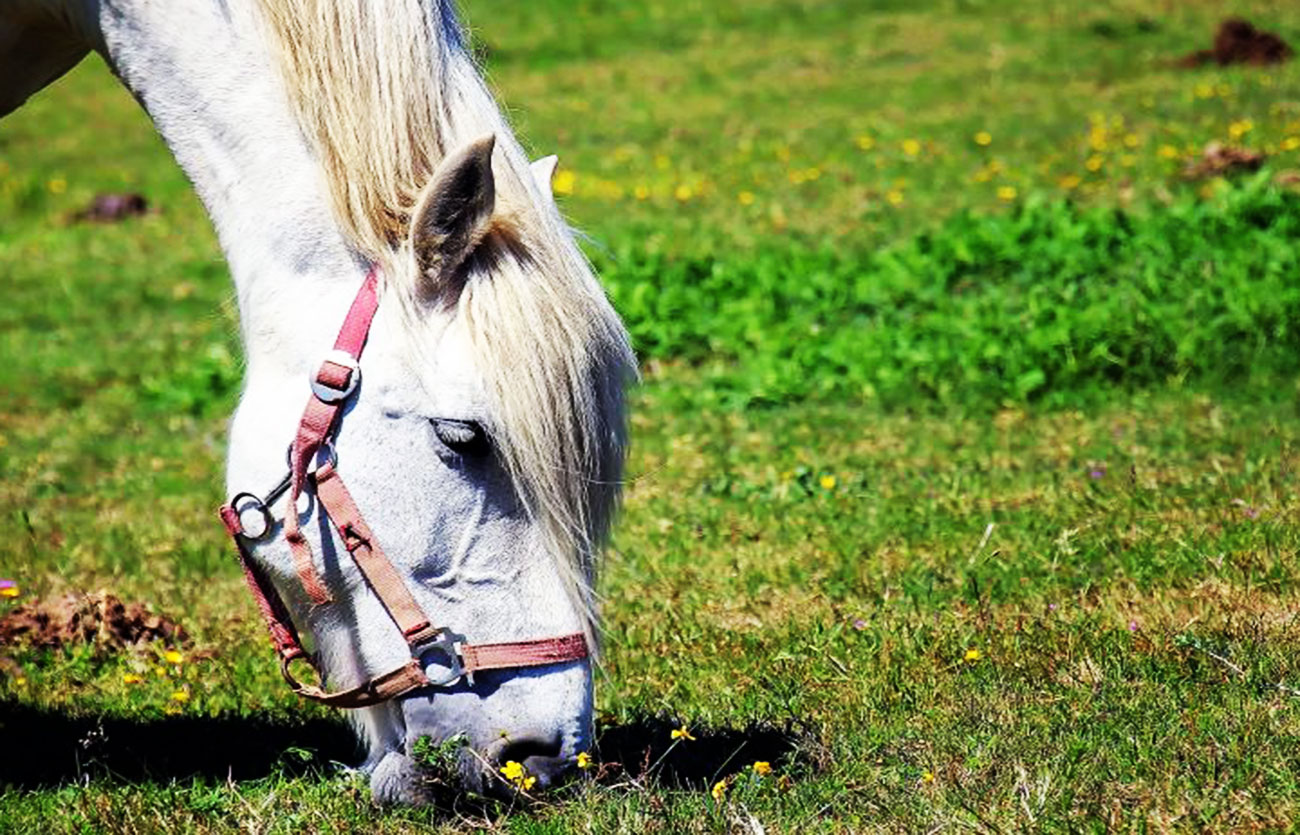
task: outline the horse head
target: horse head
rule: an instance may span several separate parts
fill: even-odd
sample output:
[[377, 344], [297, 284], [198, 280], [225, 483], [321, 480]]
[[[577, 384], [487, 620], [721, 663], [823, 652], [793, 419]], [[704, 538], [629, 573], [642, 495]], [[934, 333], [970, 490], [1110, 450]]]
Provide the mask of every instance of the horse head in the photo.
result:
[[[242, 395], [231, 425], [224, 515], [289, 677], [298, 692], [351, 708], [379, 800], [419, 801], [428, 772], [417, 754], [422, 745], [460, 742], [450, 762], [462, 785], [477, 790], [534, 788], [556, 780], [591, 742], [594, 565], [616, 504], [624, 455], [623, 388], [636, 371], [626, 334], [549, 194], [550, 159], [531, 166], [482, 80], [448, 2], [403, 0], [376, 14], [369, 0], [231, 0], [223, 3], [72, 0], [19, 0], [0, 14], [0, 65], [34, 68], [1, 83], [0, 109], [10, 109], [92, 49], [100, 52], [145, 108], [208, 208], [235, 281], [247, 367]], [[317, 667], [322, 685], [298, 683], [304, 656]], [[36, 62], [30, 32], [51, 46]]]

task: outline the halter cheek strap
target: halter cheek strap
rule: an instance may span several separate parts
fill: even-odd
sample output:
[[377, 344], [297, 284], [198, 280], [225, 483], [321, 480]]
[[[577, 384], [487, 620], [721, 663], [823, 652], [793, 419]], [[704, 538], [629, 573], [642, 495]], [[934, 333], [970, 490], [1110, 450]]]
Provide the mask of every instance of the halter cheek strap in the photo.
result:
[[[590, 653], [583, 633], [518, 642], [468, 644], [448, 629], [432, 625], [368, 526], [338, 472], [331, 443], [341, 409], [360, 383], [359, 361], [378, 303], [376, 267], [367, 276], [345, 318], [334, 347], [311, 380], [311, 394], [289, 451], [289, 475], [264, 497], [241, 492], [219, 509], [219, 516], [234, 541], [246, 581], [264, 619], [285, 678], [295, 692], [306, 698], [341, 708], [363, 708], [425, 688], [451, 685], [465, 675], [471, 680], [475, 671], [545, 666], [585, 659]], [[301, 532], [296, 503], [307, 482], [313, 482], [318, 503], [366, 581], [406, 640], [412, 656], [408, 663], [347, 690], [327, 693], [321, 686], [300, 683], [289, 669], [294, 660], [303, 659], [316, 666], [304, 649], [284, 601], [248, 549], [248, 543], [269, 533], [273, 527], [269, 505], [282, 494], [287, 495], [283, 532], [303, 588], [315, 606], [332, 602], [316, 571], [310, 545]], [[434, 651], [444, 654], [449, 671], [446, 679], [431, 681], [421, 663], [421, 656]], [[266, 526], [254, 536], [243, 527], [239, 506], [260, 512]], [[327, 461], [312, 473], [308, 469], [323, 448], [330, 453]]]

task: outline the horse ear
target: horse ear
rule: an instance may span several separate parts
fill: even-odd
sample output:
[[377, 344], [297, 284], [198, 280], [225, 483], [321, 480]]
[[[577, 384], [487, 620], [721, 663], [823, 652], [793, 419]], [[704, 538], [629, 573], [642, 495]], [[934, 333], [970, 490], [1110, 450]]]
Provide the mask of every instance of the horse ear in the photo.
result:
[[553, 197], [552, 184], [554, 176], [558, 163], [558, 158], [555, 154], [534, 160], [531, 164], [530, 168], [534, 178], [538, 185], [546, 195]]
[[490, 228], [495, 205], [495, 183], [491, 164], [496, 135], [488, 134], [453, 151], [440, 162], [419, 200], [412, 219], [411, 243], [422, 278], [436, 284], [452, 273], [478, 244]]

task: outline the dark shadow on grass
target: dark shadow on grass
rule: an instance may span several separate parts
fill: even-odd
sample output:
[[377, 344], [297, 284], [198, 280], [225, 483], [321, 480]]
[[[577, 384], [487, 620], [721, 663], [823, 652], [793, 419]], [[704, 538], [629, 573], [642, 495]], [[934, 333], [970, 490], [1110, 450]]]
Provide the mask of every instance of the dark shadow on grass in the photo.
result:
[[[0, 788], [39, 789], [97, 779], [134, 783], [199, 779], [218, 780], [253, 780], [273, 775], [295, 776], [323, 770], [332, 762], [355, 763], [360, 755], [354, 733], [340, 720], [317, 718], [297, 720], [289, 716], [231, 714], [208, 717], [182, 715], [159, 717], [75, 716], [14, 701], [0, 701], [0, 737], [7, 755], [0, 758]], [[813, 733], [795, 724], [755, 724], [742, 728], [692, 728], [693, 740], [673, 741], [672, 732], [679, 723], [656, 716], [599, 728], [595, 749], [596, 781], [608, 785], [630, 781], [706, 791], [715, 781], [751, 768], [755, 761], [765, 761], [780, 772], [809, 759], [809, 752], [816, 749]], [[458, 795], [456, 806], [466, 800]]]
[[316, 718], [297, 721], [290, 717], [245, 715], [141, 717], [79, 717], [11, 701], [0, 701], [0, 737], [7, 755], [0, 757], [0, 786], [25, 789], [43, 788], [85, 780], [106, 778], [128, 782], [163, 782], [195, 778], [249, 780], [276, 774], [300, 774], [326, 766], [332, 761], [354, 763], [359, 757], [355, 735], [340, 721]]
[[706, 789], [720, 779], [751, 768], [756, 761], [768, 762], [774, 770], [786, 771], [797, 762], [805, 761], [815, 747], [815, 737], [807, 728], [792, 722], [783, 724], [755, 723], [743, 728], [690, 728], [691, 739], [673, 740], [672, 732], [681, 727], [680, 723], [664, 718], [639, 718], [631, 722], [598, 728], [596, 748], [600, 782], [615, 782], [626, 779], [643, 780], [680, 788]]

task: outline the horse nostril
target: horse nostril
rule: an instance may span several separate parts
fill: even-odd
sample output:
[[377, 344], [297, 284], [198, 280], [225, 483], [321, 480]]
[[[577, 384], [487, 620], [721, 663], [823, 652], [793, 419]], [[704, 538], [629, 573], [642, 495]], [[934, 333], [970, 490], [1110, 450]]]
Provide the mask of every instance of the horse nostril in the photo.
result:
[[[503, 782], [514, 788], [522, 788], [527, 778], [535, 778], [535, 788], [543, 788], [553, 785], [571, 766], [569, 759], [560, 757], [561, 745], [560, 735], [556, 733], [548, 737], [536, 735], [509, 736], [490, 746], [487, 752], [487, 758], [499, 775], [505, 778]], [[518, 772], [508, 765], [513, 762], [519, 764], [522, 770]], [[505, 773], [506, 769], [511, 769], [512, 774]]]
[[510, 761], [522, 762], [533, 757], [552, 758], [558, 756], [561, 746], [559, 734], [557, 733], [548, 738], [540, 735], [503, 736], [501, 740], [493, 745], [489, 751], [489, 760], [498, 767]]

